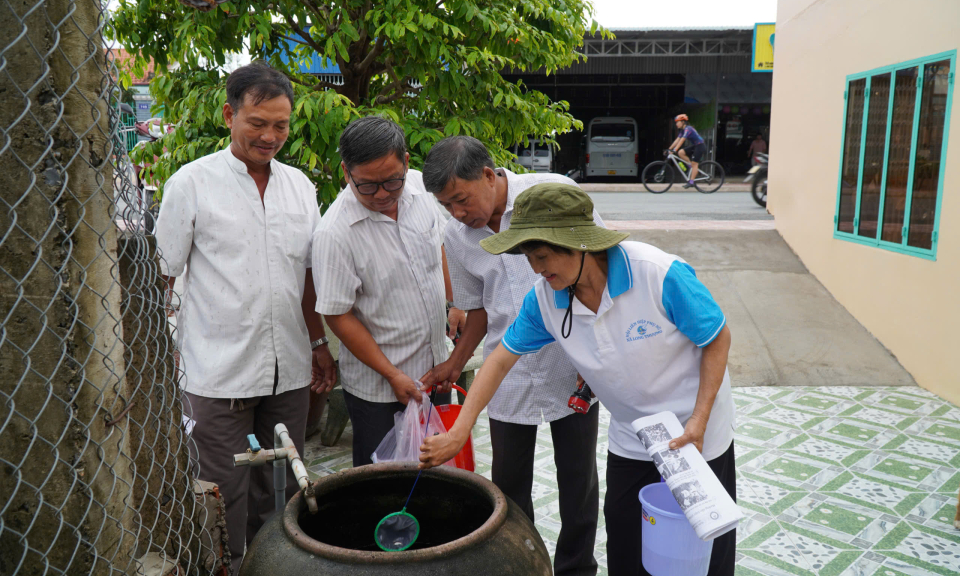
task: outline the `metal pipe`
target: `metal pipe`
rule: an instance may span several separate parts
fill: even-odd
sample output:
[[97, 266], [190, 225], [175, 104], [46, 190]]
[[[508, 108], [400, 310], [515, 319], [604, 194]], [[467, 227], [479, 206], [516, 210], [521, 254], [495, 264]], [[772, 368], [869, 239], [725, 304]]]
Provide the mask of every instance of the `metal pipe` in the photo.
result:
[[286, 502], [285, 492], [286, 488], [286, 458], [281, 458], [277, 457], [276, 453], [284, 448], [281, 436], [281, 430], [285, 433], [287, 428], [282, 424], [277, 424], [275, 428], [274, 439], [274, 448], [275, 458], [273, 461], [273, 474], [275, 505], [275, 509], [278, 513], [284, 509]]
[[286, 449], [287, 453], [286, 457], [289, 461], [297, 481], [302, 491], [310, 513], [314, 514], [318, 512], [318, 507], [313, 489], [309, 481], [309, 476], [305, 466], [284, 424], [280, 423], [275, 426], [275, 445], [279, 441], [277, 448], [281, 448]]
[[282, 460], [288, 458], [289, 452], [285, 447], [278, 450], [261, 450], [257, 452], [248, 451], [245, 453], [234, 455], [234, 462], [235, 466], [260, 466], [278, 460]]
[[244, 453], [234, 455], [234, 466], [260, 466], [272, 461], [273, 465], [275, 508], [278, 512], [285, 507], [286, 503], [286, 461], [289, 461], [297, 481], [302, 491], [310, 513], [315, 514], [319, 511], [314, 490], [309, 480], [309, 475], [296, 447], [290, 437], [287, 429], [283, 423], [275, 425], [274, 436], [274, 449], [270, 450], [261, 449], [252, 434], [250, 442], [252, 447]]

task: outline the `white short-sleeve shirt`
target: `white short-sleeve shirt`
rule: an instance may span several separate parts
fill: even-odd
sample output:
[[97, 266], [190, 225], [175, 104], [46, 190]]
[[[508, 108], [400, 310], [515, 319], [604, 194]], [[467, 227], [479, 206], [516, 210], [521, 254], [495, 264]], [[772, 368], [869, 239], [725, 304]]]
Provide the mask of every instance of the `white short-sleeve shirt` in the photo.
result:
[[[441, 254], [443, 220], [436, 201], [423, 187], [421, 172], [408, 169], [404, 190], [399, 201], [397, 220], [367, 209], [359, 203], [351, 189], [344, 188], [325, 214], [314, 235], [313, 272], [317, 293], [317, 311], [326, 315], [339, 315], [351, 311], [366, 328], [389, 361], [411, 378], [416, 379], [450, 356], [445, 341], [446, 303]], [[341, 346], [339, 360], [343, 389], [364, 400], [384, 403], [397, 401], [393, 391], [386, 379], [356, 358], [345, 346]]]
[[[473, 229], [452, 218], [446, 224], [444, 245], [446, 250], [455, 305], [462, 310], [486, 309], [487, 315], [487, 330], [483, 353], [485, 358], [498, 346], [502, 337], [519, 312], [525, 296], [539, 278], [522, 255], [506, 254], [492, 255], [479, 245], [480, 241], [494, 234], [491, 228]], [[504, 422], [531, 425], [554, 421], [574, 413], [568, 406], [569, 398], [576, 388], [576, 370], [559, 344], [553, 343], [534, 354], [524, 355], [507, 375], [487, 407], [489, 417]], [[509, 229], [515, 199], [523, 191], [537, 184], [549, 182], [576, 185], [571, 179], [557, 174], [515, 174], [507, 169], [497, 168], [498, 175], [507, 179], [507, 207], [501, 219], [500, 231]], [[594, 221], [602, 227], [604, 222], [594, 210]]]
[[[567, 339], [561, 337], [561, 323], [570, 303], [567, 291], [555, 291], [541, 278], [525, 298], [521, 311], [501, 341], [505, 348], [515, 354], [530, 354], [553, 342], [558, 342], [611, 415], [608, 438], [610, 452], [629, 459], [650, 461], [650, 457], [630, 426], [633, 420], [665, 411], [672, 411], [684, 425], [692, 414], [700, 384], [701, 348], [714, 340], [726, 323], [722, 311], [687, 263], [650, 245], [637, 242], [623, 242], [607, 251], [608, 265], [607, 285], [596, 315], [574, 297], [572, 331]], [[702, 453], [708, 461], [720, 456], [729, 448], [734, 436], [735, 413], [729, 375], [726, 371], [708, 422]]]
[[[311, 375], [311, 351], [301, 305], [306, 270], [309, 266], [313, 230], [320, 220], [315, 186], [300, 170], [273, 160], [270, 164], [271, 173], [262, 203], [257, 186], [246, 167], [228, 148], [185, 165], [166, 182], [155, 234], [161, 254], [161, 274], [183, 277], [183, 298], [177, 320], [184, 390], [198, 395], [215, 398], [247, 398], [285, 392], [309, 385]], [[279, 368], [278, 387], [274, 390], [275, 366]]]

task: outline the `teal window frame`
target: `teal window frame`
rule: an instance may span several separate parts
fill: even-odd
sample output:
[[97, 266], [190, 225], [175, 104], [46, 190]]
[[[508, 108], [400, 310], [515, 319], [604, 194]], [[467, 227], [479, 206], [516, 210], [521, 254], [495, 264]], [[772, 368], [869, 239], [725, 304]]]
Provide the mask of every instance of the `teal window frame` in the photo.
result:
[[[843, 100], [844, 109], [840, 148], [840, 161], [835, 212], [833, 223], [833, 238], [936, 261], [938, 241], [952, 105], [956, 73], [957, 49], [950, 51], [894, 64], [846, 76]], [[918, 66], [918, 86], [915, 98], [909, 170], [907, 185], [902, 240], [899, 244], [880, 239], [882, 234], [891, 128], [891, 116], [896, 86], [891, 82], [889, 97], [879, 208], [876, 238], [858, 236], [864, 166], [863, 162], [867, 143], [866, 137], [872, 76], [890, 74], [895, 81], [895, 71]], [[916, 153], [922, 96], [923, 65], [950, 59], [950, 69], [939, 174], [935, 216], [930, 249], [908, 246], [911, 204], [913, 191], [913, 176]], [[861, 127], [860, 155], [858, 173], [853, 232], [843, 232], [838, 230], [841, 201], [841, 194], [849, 92], [851, 82], [865, 79], [865, 88]]]

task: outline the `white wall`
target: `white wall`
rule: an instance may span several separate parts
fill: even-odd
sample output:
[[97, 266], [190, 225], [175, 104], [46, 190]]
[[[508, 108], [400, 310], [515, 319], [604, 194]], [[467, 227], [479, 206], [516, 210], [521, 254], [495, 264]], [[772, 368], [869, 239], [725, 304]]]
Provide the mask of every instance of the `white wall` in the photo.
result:
[[833, 238], [844, 109], [845, 76], [960, 48], [960, 1], [949, 0], [779, 0], [776, 36], [770, 141], [771, 151], [769, 210], [775, 215], [778, 230], [812, 273], [873, 334], [896, 356], [920, 385], [960, 405], [960, 96], [954, 93], [947, 145], [937, 258], [935, 262]]

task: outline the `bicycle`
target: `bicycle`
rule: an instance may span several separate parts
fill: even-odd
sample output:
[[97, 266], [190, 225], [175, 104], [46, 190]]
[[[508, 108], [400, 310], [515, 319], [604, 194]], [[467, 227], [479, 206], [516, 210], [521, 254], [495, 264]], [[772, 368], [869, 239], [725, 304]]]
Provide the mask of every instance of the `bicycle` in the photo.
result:
[[[681, 175], [680, 182], [687, 182], [692, 165], [668, 149], [666, 159], [652, 162], [645, 167], [642, 173], [642, 181], [645, 188], [652, 193], [657, 194], [666, 193], [677, 179], [677, 174]], [[699, 164], [698, 174], [694, 181], [694, 185], [699, 192], [707, 194], [717, 191], [724, 183], [725, 173], [721, 165], [714, 161], [704, 161]]]

